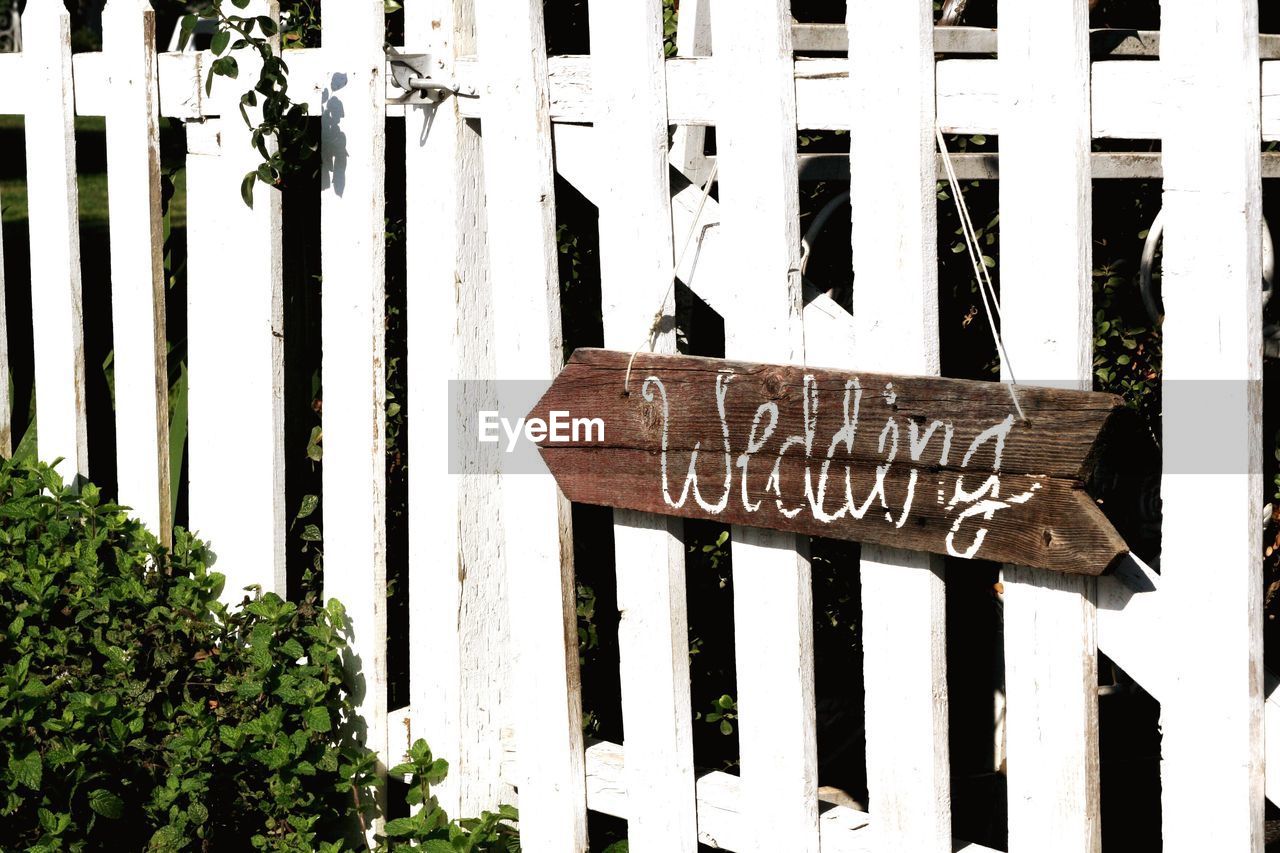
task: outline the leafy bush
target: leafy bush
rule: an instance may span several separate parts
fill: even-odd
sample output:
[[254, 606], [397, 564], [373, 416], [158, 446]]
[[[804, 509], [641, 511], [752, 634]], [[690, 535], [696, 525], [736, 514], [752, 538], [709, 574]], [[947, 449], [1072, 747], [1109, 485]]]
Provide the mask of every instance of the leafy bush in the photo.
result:
[[[295, 604], [272, 594], [254, 594], [233, 610], [218, 602], [223, 576], [208, 570], [212, 555], [200, 541], [179, 529], [171, 552], [89, 483], [76, 493], [48, 466], [0, 462], [0, 636], [0, 816], [7, 846], [36, 850], [154, 849], [159, 850], [340, 850], [366, 847], [359, 831], [372, 807], [375, 756], [355, 739], [361, 724], [343, 679], [345, 617], [339, 602], [322, 603], [311, 589]], [[461, 840], [453, 850], [508, 850], [514, 809], [476, 821], [451, 823], [425, 794], [447, 769], [420, 741], [406, 772], [428, 771], [416, 789], [431, 806], [426, 831]]]

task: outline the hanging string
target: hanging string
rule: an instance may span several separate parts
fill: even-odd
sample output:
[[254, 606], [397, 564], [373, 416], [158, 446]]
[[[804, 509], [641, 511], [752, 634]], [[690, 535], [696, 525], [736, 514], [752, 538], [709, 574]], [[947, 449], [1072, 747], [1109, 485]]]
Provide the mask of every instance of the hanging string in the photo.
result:
[[1013, 404], [1020, 419], [1025, 421], [1026, 417], [1021, 407], [1016, 390], [1017, 382], [1011, 361], [1005, 349], [997, 319], [1003, 324], [999, 303], [994, 286], [981, 252], [979, 243], [950, 154], [940, 127], [935, 124], [935, 133], [951, 192], [961, 223], [966, 245], [992, 336], [1003, 366], [1009, 377], [1007, 383]]
[[652, 352], [665, 315], [666, 305], [673, 292], [678, 272], [682, 265], [686, 254], [698, 229], [699, 222], [718, 172], [718, 160], [713, 164], [702, 190], [700, 199], [678, 255], [668, 277], [667, 285], [647, 333], [646, 338], [639, 348], [635, 349], [629, 358], [624, 379], [623, 396], [629, 396], [629, 379], [634, 361], [639, 352], [647, 345]]

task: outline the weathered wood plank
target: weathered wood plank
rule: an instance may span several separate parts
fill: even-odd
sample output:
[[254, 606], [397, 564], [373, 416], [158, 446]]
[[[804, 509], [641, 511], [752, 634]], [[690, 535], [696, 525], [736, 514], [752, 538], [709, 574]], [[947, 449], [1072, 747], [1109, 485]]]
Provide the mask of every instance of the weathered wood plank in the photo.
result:
[[[731, 850], [751, 850], [754, 823], [743, 804], [740, 777], [717, 771], [701, 775], [696, 782], [699, 841], [713, 848]], [[588, 801], [592, 810], [628, 819], [631, 814], [626, 786], [624, 751], [620, 745], [602, 741], [591, 745], [586, 751], [587, 789]], [[822, 849], [826, 853], [871, 853], [882, 850], [878, 818], [845, 806], [833, 805], [824, 808], [818, 818]], [[958, 853], [995, 853], [991, 848], [956, 840], [950, 847]]]
[[385, 758], [387, 700], [385, 410], [385, 116], [380, 100], [384, 91], [384, 6], [377, 0], [343, 0], [326, 6], [321, 25], [329, 72], [322, 97], [321, 132], [322, 364], [324, 458], [322, 492], [325, 528], [325, 595], [343, 600], [353, 636], [347, 667], [357, 686], [354, 697], [367, 727], [361, 739]]
[[[1089, 96], [1088, 3], [1082, 0], [1041, 7], [1003, 0], [998, 5], [1001, 24], [1001, 83], [1005, 101], [1000, 147], [1001, 160], [1000, 203], [1002, 333], [1008, 358], [1002, 365], [1003, 376], [1089, 389], [1092, 376], [1091, 186]], [[1004, 567], [1004, 626], [1007, 766], [1009, 791], [1009, 843], [1011, 852], [1044, 850], [1047, 838], [1057, 850], [1095, 851], [1100, 849], [1095, 582], [1087, 578], [1054, 576], [1017, 565]], [[1107, 561], [1104, 555], [1094, 555], [1099, 571]]]
[[[795, 125], [796, 105], [792, 64], [790, 4], [781, 0], [712, 0], [712, 31], [716, 56], [714, 82], [722, 239], [730, 246], [752, 248], [727, 254], [724, 273], [728, 281], [758, 283], [738, 292], [743, 311], [725, 326], [725, 355], [779, 362], [804, 361]], [[818, 850], [816, 735], [813, 684], [812, 592], [807, 538], [735, 524], [731, 531], [735, 645], [743, 807], [753, 826], [751, 849], [768, 850], [780, 834], [795, 853]]]
[[[612, 161], [604, 196], [598, 201], [603, 326], [606, 345], [676, 352], [674, 270], [661, 0], [645, 1], [591, 9], [590, 32], [599, 116], [594, 132]], [[629, 802], [628, 841], [635, 851], [697, 851], [683, 523], [677, 518], [615, 509], [614, 532], [622, 712], [626, 746], [633, 758], [625, 768]]]
[[[1159, 139], [1165, 107], [1164, 75], [1159, 63], [1141, 60], [1096, 61], [1092, 66], [1092, 131], [1094, 138]], [[1001, 100], [997, 59], [944, 59], [937, 62], [937, 118], [946, 133], [1000, 133]], [[800, 126], [809, 129], [849, 129], [847, 58], [796, 58], [796, 93]], [[682, 56], [668, 60], [668, 112], [672, 123], [703, 128], [716, 122], [712, 59]], [[209, 53], [161, 53], [161, 115], [189, 119], [218, 114], [215, 100], [204, 96], [204, 69]], [[550, 111], [555, 122], [590, 123], [594, 116], [589, 56], [550, 57]], [[321, 107], [322, 78], [326, 72], [322, 53], [318, 49], [289, 50], [290, 95], [317, 113]], [[101, 54], [86, 53], [74, 55], [77, 115], [104, 115], [107, 101], [101, 74]], [[1262, 124], [1264, 141], [1280, 140], [1280, 60], [1262, 61]], [[483, 70], [475, 57], [460, 57], [456, 67], [459, 82], [483, 95], [458, 99], [463, 117], [480, 118], [484, 113]], [[0, 114], [23, 112], [26, 99], [22, 88], [0, 87]], [[18, 78], [22, 55], [0, 55], [0, 79]], [[403, 91], [387, 85], [388, 114], [402, 114]], [[215, 81], [215, 91], [226, 83]]]
[[1083, 487], [1094, 468], [1091, 450], [1100, 431], [1118, 429], [1125, 419], [1118, 397], [1090, 392], [1019, 387], [1019, 398], [1028, 421], [1016, 421], [1006, 388], [990, 383], [766, 365], [679, 356], [637, 354], [632, 365], [630, 395], [623, 394], [629, 354], [581, 348], [531, 414], [550, 424], [552, 411], [600, 421], [571, 431], [562, 414], [556, 441], [541, 441], [541, 453], [571, 500], [668, 513], [986, 559], [1013, 559], [1043, 568], [1086, 574], [1099, 574], [1127, 549]]
[[[201, 171], [200, 179], [188, 184], [189, 226], [188, 336], [189, 390], [189, 515], [192, 528], [217, 544], [218, 569], [227, 576], [224, 601], [240, 601], [245, 586], [254, 585], [282, 595], [286, 592], [285, 555], [286, 517], [284, 480], [283, 409], [283, 306], [281, 244], [281, 202], [279, 190], [256, 184], [252, 210], [240, 198], [241, 179], [261, 161], [238, 109], [240, 90], [225, 87], [214, 90], [215, 101], [226, 116], [211, 127], [190, 124], [188, 132], [189, 168]], [[255, 74], [256, 54], [250, 49], [235, 52], [243, 76]], [[235, 13], [275, 14], [274, 4], [260, 0]], [[228, 256], [237, 258], [233, 274], [226, 273]]]
[[59, 3], [32, 3], [22, 17], [24, 41], [23, 87], [27, 94], [25, 134], [27, 169], [28, 215], [31, 245], [32, 322], [34, 327], [36, 404], [38, 420], [38, 454], [43, 461], [65, 460], [57, 467], [65, 479], [89, 476], [86, 421], [80, 255], [69, 24], [68, 11]]
[[[494, 293], [494, 348], [498, 379], [550, 379], [560, 369], [562, 353], [546, 52], [541, 0], [507, 3], [484, 0], [476, 7], [479, 50], [487, 69], [491, 99], [483, 135], [491, 269]], [[532, 476], [503, 476], [502, 488], [512, 643], [516, 656], [514, 683], [522, 844], [526, 850], [571, 853], [586, 850], [586, 809], [579, 684], [573, 602], [572, 537], [568, 503], [549, 479]]]
[[[673, 132], [669, 160], [672, 166], [694, 184], [702, 186], [709, 176], [711, 163], [705, 152], [706, 144], [706, 131], [704, 127], [693, 125], [678, 125]], [[711, 0], [685, 0], [678, 9], [676, 43], [677, 55], [686, 57], [710, 55], [711, 50], [711, 29], [710, 18]]]
[[[1203, 6], [1188, 0], [1162, 2], [1161, 66], [1165, 69], [1168, 105], [1163, 143], [1164, 179], [1163, 467], [1162, 631], [1169, 681], [1161, 706], [1162, 754], [1162, 824], [1166, 850], [1263, 850], [1264, 830], [1261, 507], [1264, 491], [1261, 479], [1262, 378], [1260, 281], [1261, 204], [1257, 2], [1229, 0], [1214, 5], [1213, 26], [1206, 26]], [[1192, 460], [1211, 465], [1210, 473], [1186, 474]], [[1213, 299], [1203, 299], [1204, 282], [1213, 282]], [[1213, 672], [1213, 689], [1204, 689], [1206, 672]]]
[[[450, 472], [446, 443], [450, 416], [466, 431], [475, 426], [456, 411], [442, 417], [442, 400], [452, 400], [446, 379], [493, 377], [493, 295], [489, 279], [483, 163], [478, 128], [460, 116], [456, 97], [435, 105], [425, 102], [405, 107], [408, 392], [409, 500], [410, 691], [413, 737], [425, 737], [436, 752], [452, 762], [448, 779], [433, 791], [449, 814], [476, 814], [514, 800], [514, 791], [498, 772], [503, 752], [500, 733], [510, 713], [511, 649], [506, 578], [501, 543], [500, 493], [493, 475], [498, 470], [496, 451], [462, 436], [454, 446], [463, 451], [458, 470]], [[474, 4], [471, 0], [410, 0], [404, 4], [408, 51], [432, 53], [448, 77], [457, 55], [475, 53]], [[462, 412], [498, 408], [491, 383], [460, 383]]]
[[[851, 133], [851, 169], [854, 348], [851, 366], [923, 374], [941, 373], [937, 312], [937, 281], [933, 8], [929, 0], [885, 4], [869, 0], [848, 3], [847, 16], [851, 37], [850, 91], [851, 113], [861, 117]], [[944, 560], [938, 555], [866, 544], [860, 557], [868, 793], [881, 850], [951, 853], [951, 833]]]
[[119, 500], [166, 544], [171, 534], [167, 351], [165, 327], [165, 285], [162, 267], [162, 239], [155, 33], [155, 16], [147, 0], [110, 0], [103, 11], [103, 37], [113, 109], [106, 121], [107, 167], [111, 182], [109, 188], [110, 242], [118, 485]]

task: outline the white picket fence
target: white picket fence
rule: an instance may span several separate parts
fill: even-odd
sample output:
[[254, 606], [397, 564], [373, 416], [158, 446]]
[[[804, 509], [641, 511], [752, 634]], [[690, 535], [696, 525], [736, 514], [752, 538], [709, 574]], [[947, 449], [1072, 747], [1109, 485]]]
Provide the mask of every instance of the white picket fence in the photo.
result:
[[[1164, 0], [1158, 56], [1090, 61], [1087, 0], [999, 1], [998, 60], [990, 31], [934, 31], [931, 0], [848, 0], [849, 29], [797, 27], [779, 0], [683, 0], [677, 58], [663, 60], [660, 0], [594, 3], [589, 57], [546, 57], [541, 0], [406, 0], [406, 52], [432, 54], [438, 76], [480, 93], [430, 106], [387, 86], [381, 0], [326, 0], [322, 49], [290, 52], [291, 92], [322, 116], [322, 186], [324, 510], [327, 593], [345, 601], [354, 626], [369, 742], [394, 760], [410, 738], [425, 737], [455, 768], [440, 796], [449, 812], [472, 812], [518, 796], [525, 850], [584, 851], [588, 808], [627, 818], [633, 850], [695, 851], [698, 841], [734, 850], [980, 851], [951, 837], [944, 565], [929, 555], [866, 547], [862, 560], [869, 813], [818, 805], [808, 542], [788, 534], [736, 527], [732, 532], [741, 776], [694, 773], [680, 521], [621, 510], [615, 513], [624, 744], [583, 745], [573, 624], [572, 534], [566, 504], [549, 478], [458, 477], [446, 468], [448, 377], [552, 378], [562, 362], [553, 179], [555, 169], [599, 206], [605, 344], [628, 351], [643, 340], [685, 233], [705, 233], [691, 287], [725, 319], [727, 356], [922, 374], [939, 373], [934, 132], [998, 134], [1004, 325], [1007, 349], [1023, 375], [1089, 385], [1091, 369], [1091, 139], [1161, 140], [1166, 225], [1164, 379], [1256, 380], [1217, 414], [1216, 434], [1244, 455], [1236, 473], [1165, 476], [1162, 573], [1131, 565], [1147, 586], [1005, 569], [1009, 847], [1015, 851], [1100, 849], [1096, 651], [1101, 649], [1161, 701], [1163, 834], [1165, 850], [1262, 850], [1264, 794], [1280, 803], [1280, 759], [1264, 764], [1263, 719], [1280, 732], [1280, 702], [1266, 701], [1261, 638], [1260, 146], [1280, 137], [1280, 61], [1261, 60], [1257, 0]], [[82, 317], [73, 115], [107, 116], [120, 499], [156, 528], [170, 528], [157, 116], [188, 121], [190, 525], [214, 543], [231, 591], [249, 583], [284, 591], [281, 197], [259, 184], [252, 212], [239, 199], [240, 176], [256, 162], [235, 102], [252, 69], [204, 94], [205, 53], [156, 54], [153, 15], [145, 0], [109, 0], [102, 53], [70, 55], [68, 17], [59, 0], [27, 0], [21, 54], [0, 54], [0, 113], [26, 114], [39, 455], [88, 475]], [[386, 708], [384, 408], [384, 114], [404, 114], [407, 147], [411, 664], [411, 707]], [[850, 129], [855, 279], [852, 316], [823, 295], [804, 302], [799, 275], [796, 129]], [[1208, 439], [1184, 424], [1189, 397], [1167, 385], [1163, 453], [1184, 460]], [[719, 198], [699, 207], [703, 126], [716, 126]], [[794, 40], [844, 47], [849, 57], [794, 58]], [[673, 195], [668, 162], [695, 181]]]

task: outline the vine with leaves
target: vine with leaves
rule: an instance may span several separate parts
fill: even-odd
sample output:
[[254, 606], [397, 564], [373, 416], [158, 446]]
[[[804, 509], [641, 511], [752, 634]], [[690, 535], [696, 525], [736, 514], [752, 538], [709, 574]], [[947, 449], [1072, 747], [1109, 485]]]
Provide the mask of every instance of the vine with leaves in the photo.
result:
[[[279, 26], [270, 16], [231, 14], [216, 0], [203, 0], [193, 11], [183, 16], [180, 25], [180, 44], [184, 49], [194, 34], [201, 18], [218, 22], [209, 47], [215, 58], [208, 70], [205, 82], [206, 94], [211, 93], [215, 76], [238, 80], [241, 68], [235, 52], [251, 48], [260, 62], [257, 82], [239, 98], [239, 113], [251, 131], [250, 142], [263, 159], [257, 168], [246, 173], [241, 182], [241, 196], [247, 206], [253, 207], [253, 187], [258, 182], [281, 189], [301, 170], [316, 148], [307, 131], [308, 109], [306, 103], [294, 103], [288, 93], [288, 67], [274, 41], [281, 35]], [[251, 0], [229, 0], [236, 10], [246, 10]], [[304, 16], [293, 16], [306, 21]]]

